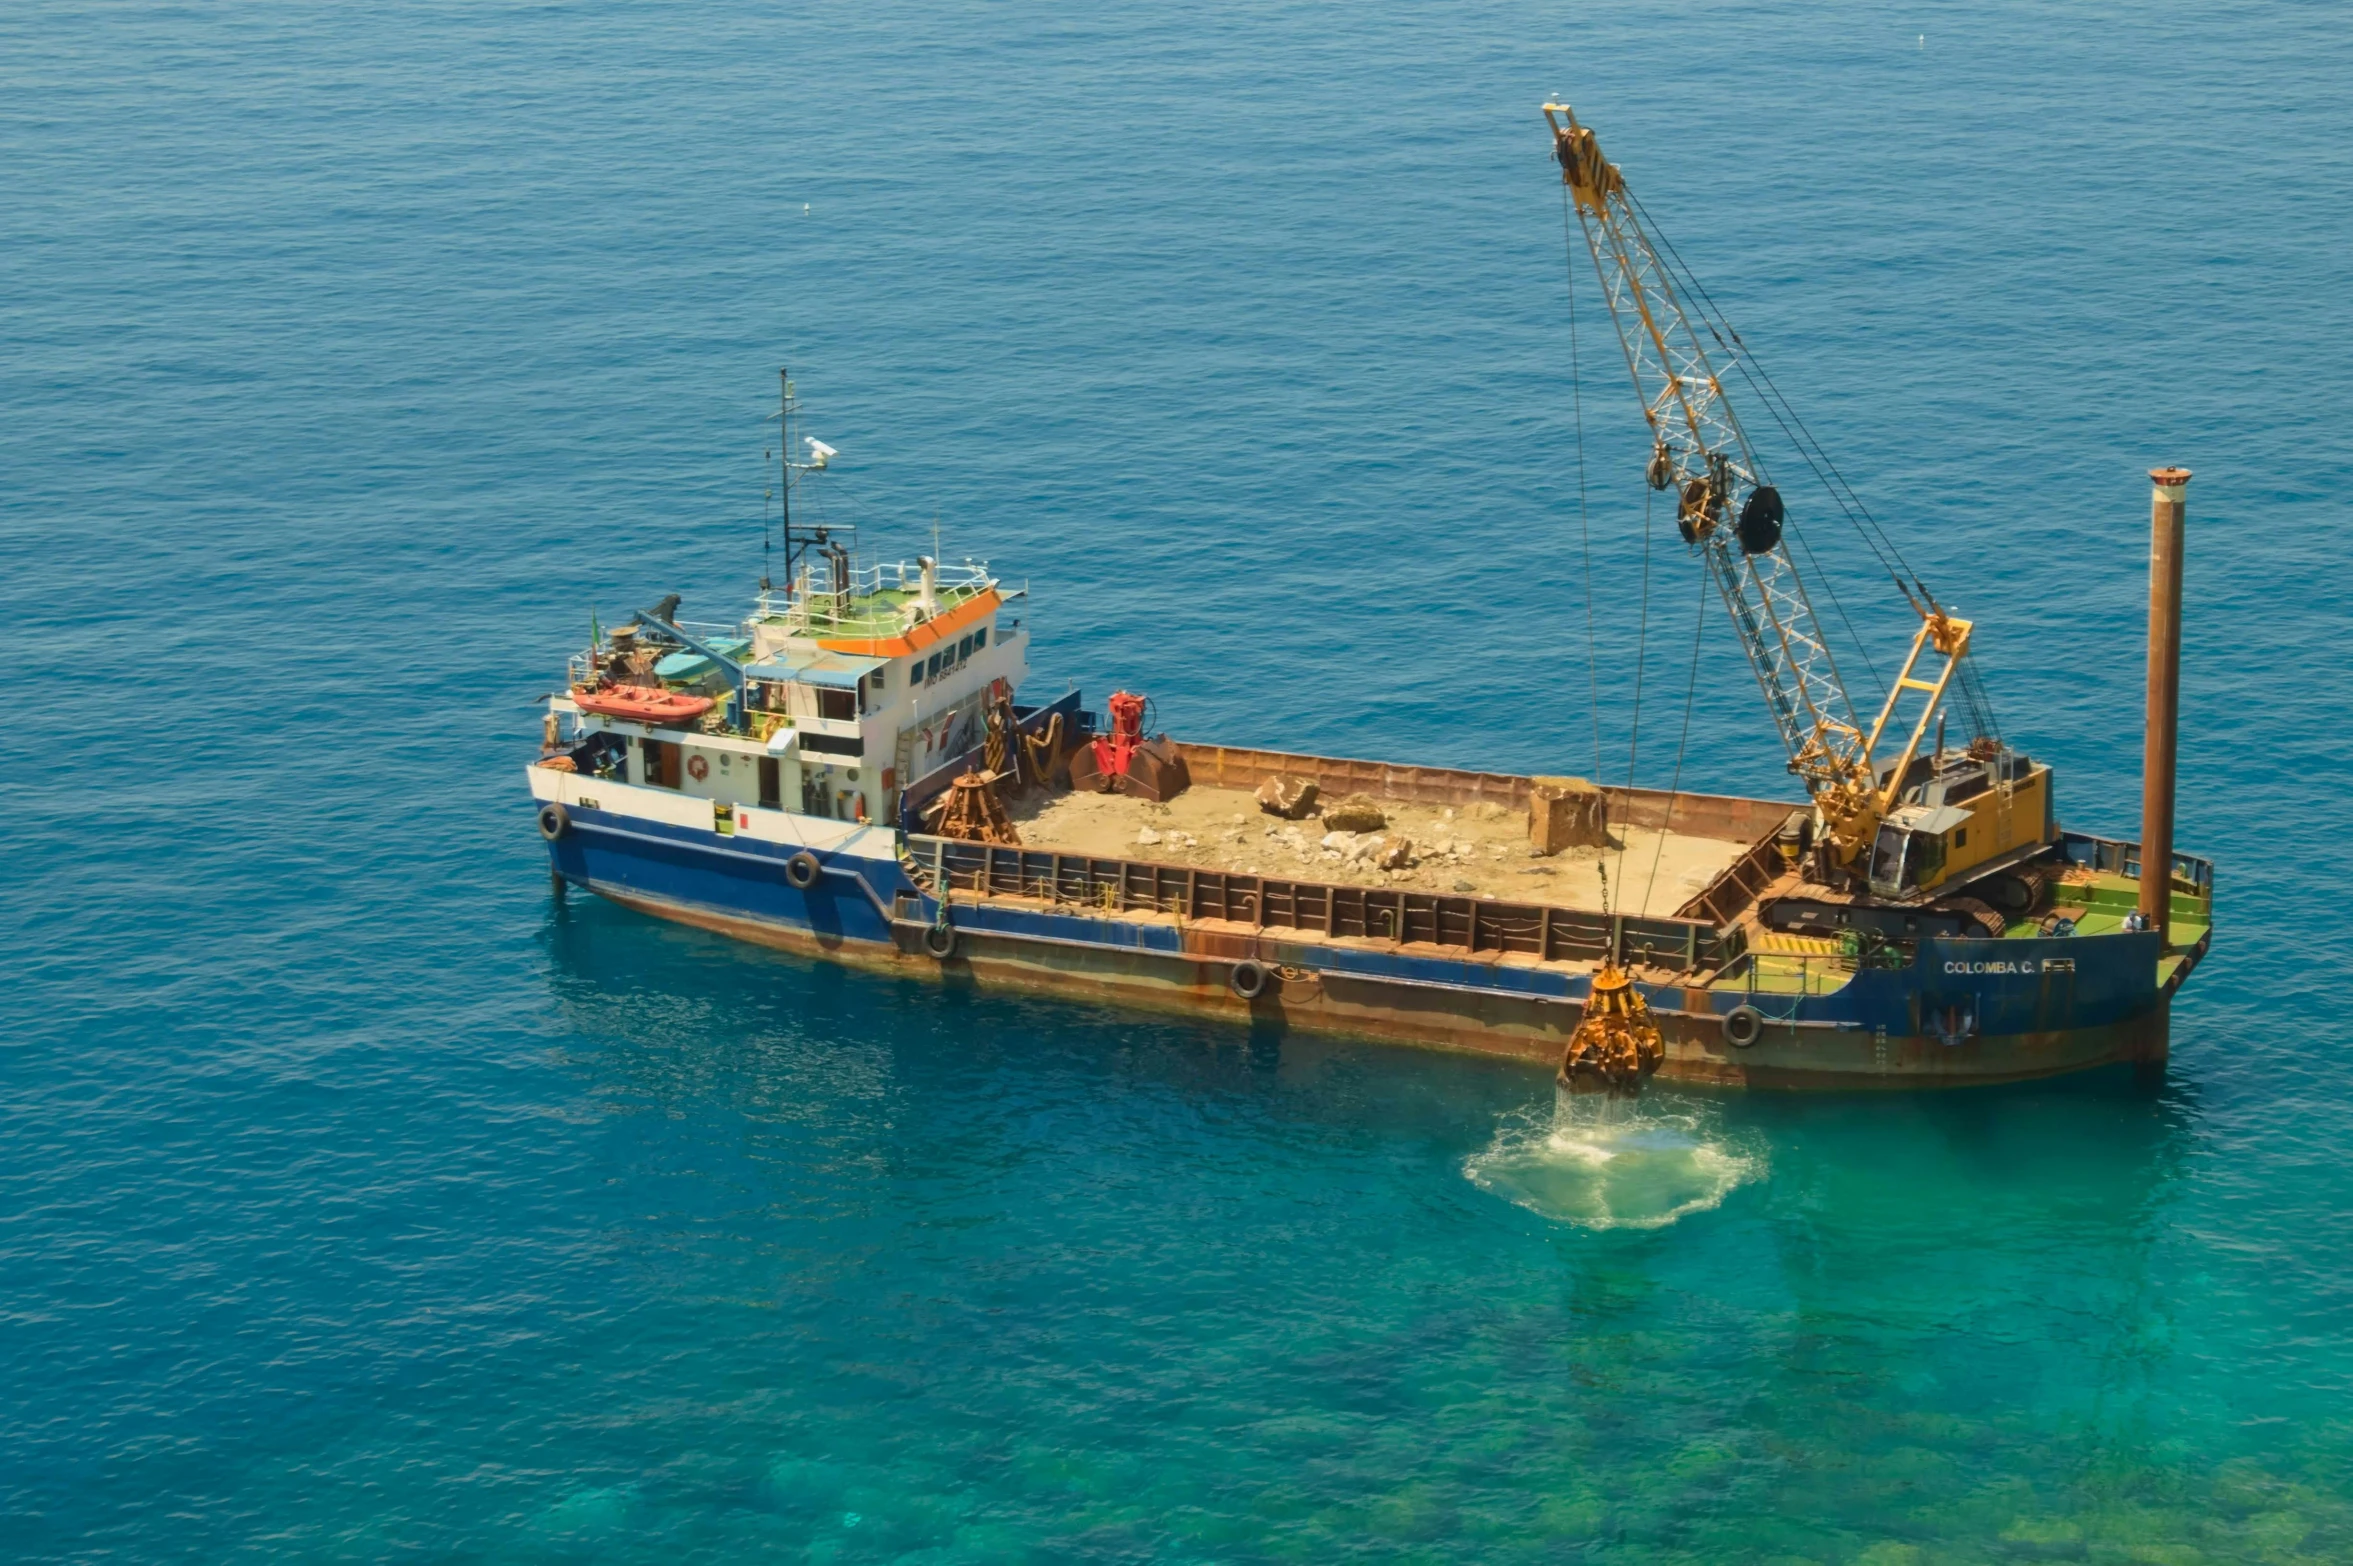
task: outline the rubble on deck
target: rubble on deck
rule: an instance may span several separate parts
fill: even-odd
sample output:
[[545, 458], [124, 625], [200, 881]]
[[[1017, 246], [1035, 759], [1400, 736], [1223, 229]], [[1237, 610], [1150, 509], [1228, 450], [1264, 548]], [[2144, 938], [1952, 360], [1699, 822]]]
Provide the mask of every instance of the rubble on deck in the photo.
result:
[[1261, 811], [1289, 820], [1303, 819], [1313, 811], [1318, 797], [1318, 785], [1311, 779], [1286, 775], [1272, 775], [1259, 785], [1255, 797]]

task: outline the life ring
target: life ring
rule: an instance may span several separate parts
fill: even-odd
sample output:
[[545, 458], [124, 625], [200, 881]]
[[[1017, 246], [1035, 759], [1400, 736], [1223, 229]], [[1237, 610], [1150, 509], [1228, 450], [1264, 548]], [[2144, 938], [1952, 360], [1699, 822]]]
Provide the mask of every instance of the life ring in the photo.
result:
[[1746, 1049], [1758, 1042], [1764, 1028], [1765, 1018], [1756, 1008], [1744, 1004], [1736, 1007], [1724, 1016], [1721, 1026], [1724, 1040], [1734, 1048]]
[[690, 777], [698, 782], [705, 780], [710, 770], [708, 760], [700, 752], [689, 756], [686, 763], [686, 769]]
[[953, 955], [956, 950], [958, 935], [954, 925], [934, 924], [925, 930], [922, 940], [925, 950], [939, 960], [945, 961]]
[[552, 802], [543, 806], [537, 817], [538, 828], [544, 839], [552, 842], [562, 837], [570, 827], [568, 813], [562, 804]]
[[1245, 959], [1234, 965], [1229, 974], [1229, 987], [1234, 995], [1246, 1001], [1255, 999], [1264, 992], [1270, 979], [1266, 966], [1254, 959]]
[[815, 856], [805, 850], [788, 858], [785, 865], [785, 875], [788, 883], [797, 889], [808, 890], [816, 885], [822, 874], [822, 866]]

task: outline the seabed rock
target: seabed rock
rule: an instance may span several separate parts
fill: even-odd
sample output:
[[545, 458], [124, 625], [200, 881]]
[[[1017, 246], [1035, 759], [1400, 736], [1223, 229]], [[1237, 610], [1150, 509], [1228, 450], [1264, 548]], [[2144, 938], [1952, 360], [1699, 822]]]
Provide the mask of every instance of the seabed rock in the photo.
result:
[[1314, 808], [1318, 794], [1318, 786], [1312, 779], [1279, 774], [1267, 777], [1255, 792], [1255, 797], [1262, 811], [1291, 820], [1303, 819]]
[[1356, 833], [1379, 832], [1387, 826], [1387, 818], [1377, 802], [1364, 794], [1351, 794], [1335, 805], [1325, 806], [1322, 818], [1329, 829]]

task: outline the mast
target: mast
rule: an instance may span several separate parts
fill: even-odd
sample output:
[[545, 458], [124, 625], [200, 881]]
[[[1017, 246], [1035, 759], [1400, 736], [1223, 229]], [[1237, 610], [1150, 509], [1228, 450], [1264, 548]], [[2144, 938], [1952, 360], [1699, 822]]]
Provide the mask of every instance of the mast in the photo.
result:
[[[824, 471], [837, 452], [820, 440], [802, 437], [809, 454], [805, 461], [793, 462], [791, 418], [797, 402], [788, 368], [780, 367], [779, 449], [780, 513], [786, 565], [788, 599], [800, 590], [801, 565], [812, 550], [831, 558], [845, 552], [832, 540], [836, 532], [847, 536], [854, 550], [858, 528], [853, 524], [834, 525], [821, 523], [807, 536], [796, 534], [791, 516], [790, 497], [798, 477]], [[851, 570], [846, 554], [836, 565], [837, 574]], [[834, 589], [837, 596], [847, 589], [847, 583], [837, 583]]]
[[785, 553], [788, 601], [797, 580], [797, 558], [790, 514], [791, 475], [790, 416], [792, 398], [789, 368], [780, 366], [780, 424], [778, 453], [780, 468], [779, 494], [781, 509], [781, 534]]

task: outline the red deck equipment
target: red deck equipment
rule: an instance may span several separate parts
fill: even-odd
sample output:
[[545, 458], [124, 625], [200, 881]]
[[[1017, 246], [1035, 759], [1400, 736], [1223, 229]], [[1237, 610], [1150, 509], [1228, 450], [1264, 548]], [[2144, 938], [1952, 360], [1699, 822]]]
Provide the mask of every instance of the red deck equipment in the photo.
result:
[[1189, 773], [1179, 750], [1164, 736], [1147, 741], [1143, 734], [1146, 697], [1119, 690], [1108, 699], [1113, 729], [1072, 753], [1071, 778], [1073, 789], [1117, 792], [1155, 802], [1169, 800], [1190, 785]]
[[1097, 772], [1107, 779], [1115, 779], [1126, 775], [1135, 752], [1142, 742], [1143, 718], [1146, 704], [1144, 696], [1116, 690], [1107, 703], [1113, 722], [1112, 734], [1093, 739], [1092, 746]]

